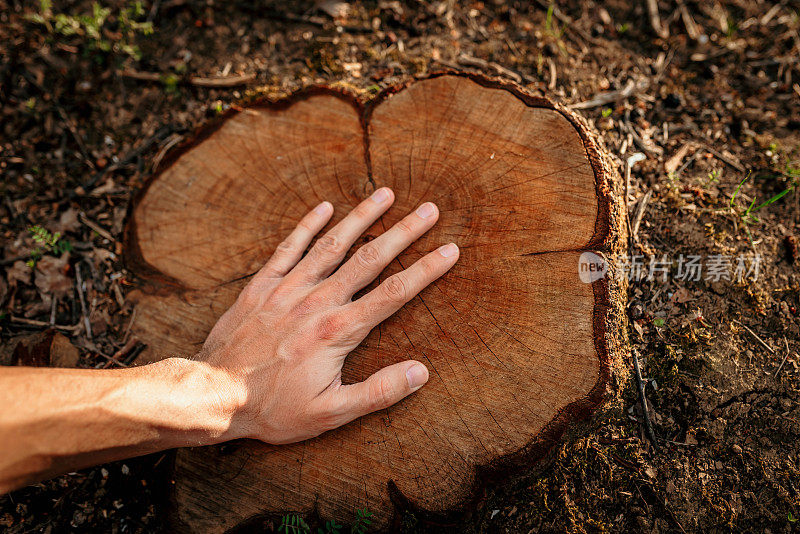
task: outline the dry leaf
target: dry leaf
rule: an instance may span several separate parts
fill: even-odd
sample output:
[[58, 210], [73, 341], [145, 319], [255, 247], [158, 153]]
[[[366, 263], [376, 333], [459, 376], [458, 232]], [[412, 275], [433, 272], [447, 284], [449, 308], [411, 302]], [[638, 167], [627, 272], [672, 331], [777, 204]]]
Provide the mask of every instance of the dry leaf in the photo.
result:
[[53, 330], [49, 330], [15, 338], [14, 338], [0, 352], [0, 361], [5, 365], [31, 366], [40, 367], [76, 367], [79, 359], [79, 349], [74, 346], [67, 337]]
[[690, 292], [685, 288], [680, 288], [674, 292], [671, 299], [674, 303], [678, 303], [682, 304], [693, 300], [693, 296], [691, 292]]
[[689, 150], [693, 145], [690, 143], [685, 143], [678, 149], [676, 153], [667, 159], [664, 164], [664, 168], [668, 175], [669, 174], [674, 173], [681, 165]]
[[18, 260], [10, 267], [6, 269], [6, 275], [9, 285], [16, 288], [17, 283], [20, 282], [24, 284], [29, 284], [30, 282], [32, 270], [25, 262]]
[[335, 19], [343, 18], [347, 16], [351, 6], [346, 2], [335, 0], [323, 0], [316, 3], [316, 7], [330, 16]]
[[59, 221], [54, 227], [54, 231], [63, 234], [67, 232], [75, 231], [79, 227], [78, 212], [74, 208], [69, 208], [61, 214]]
[[35, 285], [42, 295], [60, 296], [64, 295], [72, 288], [72, 281], [66, 274], [69, 268], [69, 255], [68, 253], [59, 258], [52, 256], [44, 256], [37, 262], [35, 270]]
[[73, 345], [67, 337], [60, 333], [56, 332], [53, 336], [50, 346], [50, 367], [76, 367], [78, 364], [80, 353], [79, 349]]

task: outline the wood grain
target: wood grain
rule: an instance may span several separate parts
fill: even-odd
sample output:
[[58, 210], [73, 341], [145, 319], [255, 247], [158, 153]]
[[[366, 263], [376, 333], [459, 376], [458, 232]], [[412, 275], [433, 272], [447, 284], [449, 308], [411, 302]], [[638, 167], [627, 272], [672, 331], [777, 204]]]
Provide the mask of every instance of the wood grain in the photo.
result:
[[256, 515], [293, 511], [351, 522], [358, 507], [374, 512], [377, 526], [389, 526], [399, 505], [439, 514], [464, 508], [493, 473], [539, 458], [559, 439], [571, 421], [586, 416], [599, 406], [611, 385], [613, 360], [626, 349], [621, 324], [623, 283], [610, 277], [587, 285], [578, 279], [578, 257], [586, 249], [602, 253], [614, 264], [622, 237], [615, 175], [594, 138], [580, 121], [548, 100], [531, 97], [516, 86], [482, 77], [444, 74], [393, 87], [365, 105], [334, 90], [314, 89], [277, 103], [257, 103], [203, 131], [196, 140], [173, 155], [167, 168], [154, 177], [138, 200], [129, 223], [129, 261], [141, 278], [135, 332], [150, 343], [141, 361], [195, 353], [219, 315], [305, 211], [323, 199], [334, 202], [337, 221], [376, 187], [391, 186], [396, 194], [396, 205], [365, 234], [364, 240], [375, 237], [424, 200], [436, 201], [442, 214], [437, 226], [392, 262], [381, 280], [444, 242], [455, 241], [463, 252], [457, 266], [370, 334], [346, 360], [344, 382], [361, 381], [382, 366], [412, 358], [425, 362], [432, 374], [425, 388], [397, 405], [306, 442], [277, 448], [252, 441], [178, 451], [175, 470], [176, 522], [188, 531], [223, 532]]

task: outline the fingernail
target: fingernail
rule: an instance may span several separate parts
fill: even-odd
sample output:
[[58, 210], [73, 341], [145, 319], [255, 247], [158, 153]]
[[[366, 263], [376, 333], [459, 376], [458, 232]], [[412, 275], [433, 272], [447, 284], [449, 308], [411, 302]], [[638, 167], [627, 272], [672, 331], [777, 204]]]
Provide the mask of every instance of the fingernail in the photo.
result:
[[427, 202], [418, 207], [416, 214], [423, 219], [432, 216], [435, 212], [435, 206], [431, 202]]
[[410, 388], [415, 389], [420, 387], [428, 381], [429, 374], [427, 368], [421, 364], [415, 364], [408, 369], [406, 373], [407, 380]]
[[331, 204], [327, 201], [323, 201], [323, 202], [316, 206], [313, 211], [317, 214], [319, 215], [323, 215], [328, 214], [331, 208]]
[[385, 202], [389, 197], [389, 192], [388, 188], [383, 187], [375, 191], [370, 197], [372, 201], [379, 204]]
[[449, 244], [439, 247], [438, 251], [442, 256], [446, 258], [454, 256], [458, 251], [458, 247], [453, 243], [449, 243]]

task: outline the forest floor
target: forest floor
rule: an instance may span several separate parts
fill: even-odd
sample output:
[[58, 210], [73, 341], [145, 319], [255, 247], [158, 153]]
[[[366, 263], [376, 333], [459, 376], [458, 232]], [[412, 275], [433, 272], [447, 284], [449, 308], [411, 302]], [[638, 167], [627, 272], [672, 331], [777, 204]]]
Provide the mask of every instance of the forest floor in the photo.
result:
[[[644, 2], [569, 2], [551, 10], [544, 1], [293, 2], [152, 0], [138, 13], [119, 0], [104, 21], [100, 12], [82, 22], [57, 16], [92, 14], [91, 1], [56, 1], [48, 13], [33, 2], [0, 0], [0, 244], [0, 363], [104, 367], [129, 365], [143, 345], [127, 333], [133, 308], [125, 299], [131, 281], [121, 260], [123, 229], [129, 201], [165, 152], [205, 121], [239, 100], [260, 92], [289, 91], [313, 83], [344, 82], [366, 97], [389, 84], [444, 67], [474, 70], [514, 79], [532, 91], [573, 106], [600, 131], [622, 174], [630, 167], [628, 203], [635, 232], [630, 254], [645, 266], [643, 279], [634, 273], [630, 286], [630, 339], [641, 364], [656, 442], [648, 439], [635, 380], [625, 383], [622, 400], [595, 420], [592, 431], [555, 451], [547, 464], [490, 489], [475, 510], [452, 528], [468, 532], [704, 532], [741, 531], [788, 532], [800, 529], [800, 357], [798, 247], [800, 221], [800, 5], [796, 2], [661, 0], [656, 21]], [[84, 470], [0, 496], [0, 528], [7, 532], [152, 532], [162, 528], [170, 482], [168, 452]], [[647, 277], [651, 260], [669, 263], [669, 274]], [[702, 273], [690, 272], [681, 257], [699, 256]], [[424, 522], [408, 518], [409, 530], [430, 530]], [[152, 22], [152, 34], [135, 22]], [[73, 20], [79, 35], [68, 35]]]

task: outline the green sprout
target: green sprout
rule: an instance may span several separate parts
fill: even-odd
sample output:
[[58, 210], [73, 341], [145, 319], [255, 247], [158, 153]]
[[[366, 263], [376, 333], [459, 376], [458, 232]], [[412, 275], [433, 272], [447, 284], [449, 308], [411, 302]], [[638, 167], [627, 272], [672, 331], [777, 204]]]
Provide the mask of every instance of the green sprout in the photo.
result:
[[[277, 531], [282, 534], [311, 534], [311, 528], [299, 514], [291, 513], [283, 516]], [[356, 510], [356, 519], [350, 529], [350, 534], [365, 534], [372, 521], [373, 514], [365, 508]], [[339, 524], [334, 520], [329, 520], [321, 527], [317, 527], [317, 534], [341, 534], [343, 526]]]
[[28, 228], [28, 230], [34, 240], [39, 246], [33, 248], [30, 252], [30, 257], [26, 263], [29, 267], [33, 268], [41, 257], [47, 252], [56, 256], [60, 256], [64, 253], [72, 250], [72, 245], [69, 241], [62, 239], [61, 232], [51, 233], [46, 229], [39, 225], [35, 225]]
[[148, 35], [153, 32], [152, 22], [142, 22], [138, 20], [144, 15], [145, 11], [140, 1], [129, 2], [115, 14], [111, 8], [102, 6], [96, 2], [92, 3], [92, 13], [75, 15], [53, 12], [51, 0], [39, 0], [39, 12], [28, 15], [26, 19], [44, 26], [52, 36], [71, 38], [83, 38], [87, 50], [108, 53], [114, 52], [137, 59], [141, 57], [140, 49], [132, 43], [138, 34]]

